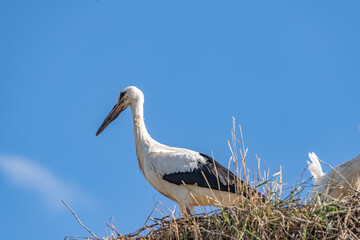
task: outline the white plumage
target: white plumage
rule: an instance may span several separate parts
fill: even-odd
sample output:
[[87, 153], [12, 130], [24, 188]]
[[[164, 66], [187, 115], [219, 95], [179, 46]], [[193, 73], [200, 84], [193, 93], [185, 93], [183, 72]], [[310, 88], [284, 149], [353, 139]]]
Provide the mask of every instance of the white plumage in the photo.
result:
[[307, 160], [309, 170], [316, 181], [318, 181], [323, 175], [324, 177], [324, 173], [323, 173], [319, 158], [317, 156], [314, 152], [310, 153], [309, 152], [309, 157], [311, 161], [311, 163], [308, 161]]
[[332, 169], [328, 173], [323, 173], [320, 163], [319, 159], [315, 153], [309, 153], [309, 157], [312, 163], [308, 162], [307, 161], [309, 170], [314, 178], [314, 188], [310, 193], [309, 198], [313, 198], [316, 192], [319, 193], [326, 194], [334, 198], [340, 199], [346, 196], [352, 191], [349, 190], [353, 189], [359, 191], [360, 189], [360, 155], [353, 159], [343, 163], [340, 165]]
[[197, 168], [198, 164], [205, 164], [205, 159], [196, 152], [191, 151], [186, 149], [175, 148], [171, 148], [164, 145], [160, 145], [154, 144], [152, 149], [150, 153], [145, 157], [149, 164], [148, 163], [149, 170], [154, 171], [159, 175], [162, 176], [166, 174], [170, 174], [180, 172], [190, 172]]
[[[96, 135], [100, 134], [123, 110], [130, 106], [133, 116], [135, 143], [138, 162], [141, 170], [149, 183], [162, 194], [178, 203], [182, 212], [192, 213], [194, 206], [219, 205], [229, 206], [240, 200], [240, 196], [234, 192], [238, 180], [236, 176], [209, 157], [194, 151], [186, 149], [171, 147], [159, 143], [150, 137], [146, 129], [143, 116], [143, 109], [144, 97], [142, 92], [138, 88], [130, 86], [122, 90], [116, 104], [103, 123], [100, 127]], [[239, 180], [241, 185], [251, 188], [247, 185]], [[260, 194], [258, 195], [263, 198]]]

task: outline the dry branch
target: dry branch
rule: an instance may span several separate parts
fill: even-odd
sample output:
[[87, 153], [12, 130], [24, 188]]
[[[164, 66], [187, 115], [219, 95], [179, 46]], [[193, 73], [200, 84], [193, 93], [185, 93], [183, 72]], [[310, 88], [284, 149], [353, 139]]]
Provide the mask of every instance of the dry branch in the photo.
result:
[[96, 235], [83, 224], [72, 209], [68, 206], [64, 200], [62, 200], [63, 204], [66, 206], [76, 219], [82, 227], [86, 229], [95, 239], [99, 239]]

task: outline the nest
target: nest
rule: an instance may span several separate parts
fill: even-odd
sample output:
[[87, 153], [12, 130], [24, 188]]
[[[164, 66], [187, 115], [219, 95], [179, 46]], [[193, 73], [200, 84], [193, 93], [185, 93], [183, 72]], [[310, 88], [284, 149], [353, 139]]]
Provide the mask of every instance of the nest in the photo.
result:
[[152, 223], [145, 226], [134, 233], [126, 235], [123, 235], [115, 231], [114, 225], [110, 227], [114, 230], [112, 235], [108, 236], [107, 240], [138, 239], [360, 239], [360, 198], [355, 195], [341, 200], [342, 201], [318, 198], [311, 202], [303, 203], [301, 199], [291, 199], [280, 201], [269, 201], [263, 204], [258, 203], [254, 204], [249, 200], [238, 206], [226, 209], [220, 209], [213, 212], [179, 218], [170, 215], [164, 216], [162, 219], [149, 217]]

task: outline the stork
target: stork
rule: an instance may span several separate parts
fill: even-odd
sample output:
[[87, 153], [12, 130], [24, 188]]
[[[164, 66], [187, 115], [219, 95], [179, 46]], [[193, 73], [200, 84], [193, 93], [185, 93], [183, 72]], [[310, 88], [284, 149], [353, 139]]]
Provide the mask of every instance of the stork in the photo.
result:
[[326, 194], [331, 197], [338, 199], [340, 199], [346, 196], [351, 192], [350, 190], [360, 191], [360, 155], [351, 160], [347, 161], [332, 169], [328, 172], [324, 173], [321, 166], [320, 161], [316, 154], [313, 152], [308, 154], [311, 162], [307, 161], [309, 170], [314, 178], [314, 188], [310, 193], [309, 198], [314, 198], [315, 193], [319, 193]]
[[121, 91], [115, 105], [98, 130], [95, 136], [97, 136], [129, 106], [133, 116], [134, 134], [137, 158], [140, 169], [147, 181], [158, 191], [165, 196], [174, 201], [179, 205], [180, 209], [183, 214], [193, 214], [195, 206], [231, 206], [238, 202], [242, 196], [237, 193], [237, 185], [244, 187], [243, 193], [243, 197], [249, 197], [249, 192], [253, 192], [263, 200], [264, 196], [254, 190], [248, 185], [240, 180], [230, 171], [222, 166], [207, 155], [187, 149], [171, 147], [160, 143], [151, 138], [145, 126], [143, 115], [144, 94], [137, 88], [131, 85]]

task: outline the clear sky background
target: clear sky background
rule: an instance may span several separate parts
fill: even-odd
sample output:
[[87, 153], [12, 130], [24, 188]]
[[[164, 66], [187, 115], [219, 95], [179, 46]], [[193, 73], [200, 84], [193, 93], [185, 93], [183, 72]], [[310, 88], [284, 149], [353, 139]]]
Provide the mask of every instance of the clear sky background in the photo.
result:
[[[149, 132], [153, 138], [166, 145], [189, 148], [207, 154], [213, 152], [216, 160], [226, 166], [231, 155], [227, 143], [231, 138], [232, 116], [242, 125], [246, 145], [249, 149], [248, 165], [256, 167], [255, 153], [270, 167], [271, 174], [283, 166], [283, 180], [292, 186], [306, 166], [307, 152], [314, 151], [323, 160], [335, 166], [360, 154], [360, 66], [360, 1], [125, 1], [121, 0], [23, 1], [1, 0], [0, 5], [0, 211], [0, 231], [2, 239], [62, 239], [67, 235], [87, 235], [59, 200], [64, 199], [76, 212], [83, 222], [99, 236], [104, 236], [105, 223], [112, 216], [120, 232], [129, 233], [142, 226], [158, 199], [171, 209], [176, 204], [160, 194], [148, 184], [138, 169], [134, 144], [131, 114], [129, 108], [99, 136], [95, 137], [96, 131], [114, 104], [121, 90], [130, 84], [139, 87], [145, 94], [145, 120]], [[311, 177], [306, 171], [305, 179]]]

